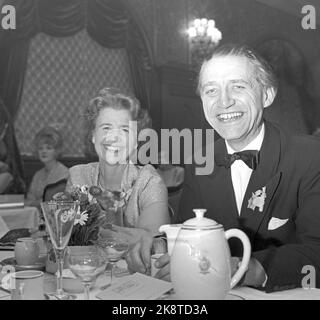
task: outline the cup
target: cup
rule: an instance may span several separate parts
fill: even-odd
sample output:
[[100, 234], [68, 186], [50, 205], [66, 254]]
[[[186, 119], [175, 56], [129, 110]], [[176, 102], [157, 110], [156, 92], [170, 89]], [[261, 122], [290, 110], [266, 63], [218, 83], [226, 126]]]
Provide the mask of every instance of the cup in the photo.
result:
[[18, 238], [15, 245], [15, 258], [18, 265], [33, 265], [38, 261], [39, 257], [39, 246], [36, 240], [30, 237], [31, 238]]
[[13, 277], [11, 293], [11, 300], [43, 300], [45, 299], [43, 287], [44, 283], [44, 274], [42, 271], [32, 270], [28, 270], [24, 271], [20, 271], [13, 273], [12, 277]]
[[163, 255], [163, 253], [156, 253], [158, 254], [153, 254], [151, 257], [151, 276], [154, 277], [159, 270], [160, 269], [154, 266], [156, 265], [154, 265], [156, 261], [159, 257]]

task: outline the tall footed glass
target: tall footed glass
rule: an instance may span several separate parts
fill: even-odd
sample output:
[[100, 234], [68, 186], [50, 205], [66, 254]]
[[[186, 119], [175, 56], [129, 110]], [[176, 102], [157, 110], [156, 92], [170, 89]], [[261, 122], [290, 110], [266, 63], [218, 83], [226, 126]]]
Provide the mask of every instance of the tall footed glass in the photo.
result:
[[75, 218], [79, 207], [79, 201], [66, 201], [50, 200], [52, 201], [42, 202], [41, 206], [45, 220], [47, 230], [49, 233], [50, 237], [55, 253], [58, 264], [57, 289], [56, 293], [54, 295], [57, 299], [62, 300], [67, 300], [72, 299], [75, 297], [63, 291], [62, 285], [63, 276], [62, 276], [63, 266], [65, 251], [69, 241], [72, 231], [74, 223]]

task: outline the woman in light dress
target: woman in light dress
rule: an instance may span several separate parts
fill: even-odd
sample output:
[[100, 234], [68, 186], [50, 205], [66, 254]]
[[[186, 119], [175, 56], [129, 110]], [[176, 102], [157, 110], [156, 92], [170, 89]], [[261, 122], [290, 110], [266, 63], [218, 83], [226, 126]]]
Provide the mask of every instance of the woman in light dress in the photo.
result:
[[33, 177], [30, 186], [25, 203], [30, 206], [35, 206], [40, 208], [40, 203], [43, 198], [43, 193], [46, 186], [64, 179], [68, 180], [69, 174], [68, 168], [56, 159], [61, 155], [63, 147], [63, 140], [60, 132], [51, 126], [48, 126], [41, 129], [36, 135], [33, 142], [37, 154], [44, 167], [36, 172]]
[[[116, 212], [116, 216], [106, 214], [106, 221], [113, 226], [111, 230], [127, 235], [131, 242], [137, 241], [143, 233], [157, 234], [160, 226], [169, 222], [167, 188], [154, 167], [150, 165], [141, 166], [131, 161], [138, 147], [137, 135], [143, 129], [148, 127], [151, 121], [146, 110], [142, 109], [139, 102], [135, 97], [123, 93], [116, 89], [104, 88], [90, 102], [84, 113], [88, 136], [98, 156], [98, 162], [79, 165], [70, 168], [70, 175], [67, 185], [66, 191], [70, 191], [73, 186], [99, 186], [102, 191], [118, 192], [121, 196], [123, 205], [121, 209]], [[109, 234], [109, 229], [100, 228], [100, 235]], [[134, 130], [133, 120], [137, 125], [137, 130]]]

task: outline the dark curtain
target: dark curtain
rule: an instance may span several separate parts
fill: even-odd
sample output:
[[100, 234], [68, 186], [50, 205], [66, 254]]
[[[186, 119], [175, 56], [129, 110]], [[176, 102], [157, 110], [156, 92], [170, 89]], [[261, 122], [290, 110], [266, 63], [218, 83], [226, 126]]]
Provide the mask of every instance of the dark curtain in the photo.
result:
[[1, 116], [0, 121], [0, 133], [6, 132], [2, 138], [1, 143], [4, 143], [5, 149], [6, 151], [4, 157], [1, 161], [3, 161], [7, 164], [9, 168], [9, 172], [13, 175], [13, 181], [10, 186], [10, 188], [6, 190], [6, 193], [22, 194], [25, 192], [24, 173], [22, 159], [21, 159], [17, 143], [15, 136], [14, 125], [11, 116], [1, 98], [0, 99], [0, 112]]
[[71, 36], [85, 28], [91, 38], [103, 46], [109, 48], [125, 48], [128, 54], [131, 73], [135, 93], [143, 107], [150, 110], [150, 92], [153, 69], [152, 55], [144, 33], [138, 25], [129, 10], [121, 0], [12, 0], [4, 2], [15, 6], [17, 15], [16, 19], [17, 25], [16, 30], [7, 30], [0, 35], [0, 93], [13, 119], [18, 110], [22, 93], [24, 78], [26, 70], [29, 44], [31, 39], [40, 32], [56, 37], [64, 37]]

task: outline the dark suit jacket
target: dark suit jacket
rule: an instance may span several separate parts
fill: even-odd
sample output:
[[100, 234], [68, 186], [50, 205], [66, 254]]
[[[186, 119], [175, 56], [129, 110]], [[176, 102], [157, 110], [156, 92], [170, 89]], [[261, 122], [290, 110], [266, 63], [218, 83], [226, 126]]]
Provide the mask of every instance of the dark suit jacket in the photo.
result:
[[[314, 266], [316, 271], [316, 286], [320, 288], [320, 139], [309, 136], [291, 136], [273, 124], [266, 122], [264, 139], [260, 152], [260, 162], [256, 170], [252, 174], [244, 197], [240, 217], [238, 213], [231, 178], [231, 169], [215, 165], [214, 172], [207, 176], [196, 176], [192, 164], [187, 168], [184, 189], [180, 203], [179, 211], [176, 217], [176, 222], [180, 223], [194, 216], [192, 208], [207, 208], [206, 217], [211, 218], [223, 225], [225, 230], [232, 228], [239, 228], [247, 234], [251, 242], [252, 248], [252, 255], [263, 265], [268, 277], [265, 289], [268, 292], [302, 286], [302, 279], [308, 274], [302, 273], [303, 266], [308, 265]], [[266, 185], [266, 197], [264, 207], [261, 213], [257, 207], [253, 210], [246, 207], [254, 191], [261, 190]], [[280, 227], [273, 230], [267, 230], [271, 217], [289, 220]], [[242, 254], [239, 241], [230, 239], [231, 255], [238, 256]], [[220, 139], [215, 144], [215, 153], [227, 153], [224, 140]]]

